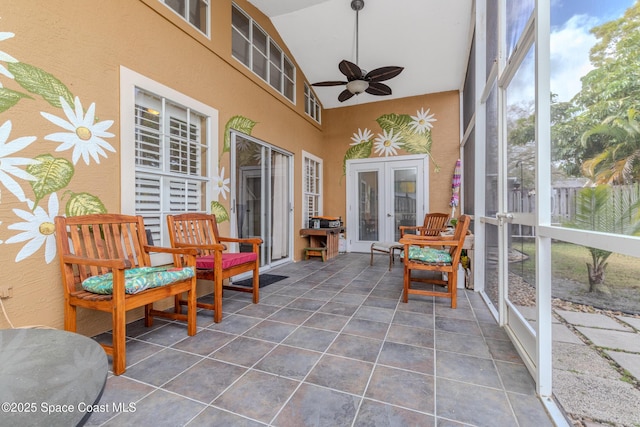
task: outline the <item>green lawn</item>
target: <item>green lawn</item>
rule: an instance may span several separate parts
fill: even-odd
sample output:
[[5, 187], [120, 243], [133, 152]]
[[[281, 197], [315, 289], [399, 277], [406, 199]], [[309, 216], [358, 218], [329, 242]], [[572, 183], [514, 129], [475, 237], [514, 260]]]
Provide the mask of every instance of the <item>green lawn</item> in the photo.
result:
[[[591, 257], [589, 252], [585, 247], [563, 242], [553, 242], [552, 247], [552, 260], [553, 276], [583, 283], [588, 283], [588, 279], [586, 263], [591, 263]], [[605, 283], [612, 287], [631, 288], [640, 288], [640, 261], [636, 258], [614, 253], [607, 259], [608, 265], [606, 269]], [[530, 256], [522, 265], [512, 265], [511, 269], [518, 274], [522, 271], [527, 278], [532, 278], [535, 270], [535, 246], [533, 242], [522, 242], [514, 240], [513, 248]]]

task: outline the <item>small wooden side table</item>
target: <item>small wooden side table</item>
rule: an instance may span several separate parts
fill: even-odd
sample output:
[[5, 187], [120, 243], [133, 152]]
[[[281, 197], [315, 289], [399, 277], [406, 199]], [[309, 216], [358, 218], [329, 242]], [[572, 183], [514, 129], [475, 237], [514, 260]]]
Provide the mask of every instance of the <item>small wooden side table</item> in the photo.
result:
[[339, 235], [345, 231], [344, 227], [337, 227], [333, 228], [306, 228], [300, 230], [300, 235], [309, 237], [309, 244], [306, 250], [317, 248], [326, 248], [326, 253], [323, 260], [330, 260], [339, 254]]

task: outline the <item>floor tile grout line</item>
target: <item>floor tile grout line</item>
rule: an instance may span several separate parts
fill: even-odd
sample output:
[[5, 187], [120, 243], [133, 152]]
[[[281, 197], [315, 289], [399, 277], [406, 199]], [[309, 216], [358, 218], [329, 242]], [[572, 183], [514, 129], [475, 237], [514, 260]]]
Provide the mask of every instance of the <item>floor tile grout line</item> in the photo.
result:
[[[329, 354], [328, 350], [338, 337], [343, 334], [372, 339], [373, 337], [364, 335], [360, 335], [356, 332], [346, 332], [345, 330], [351, 321], [355, 319], [359, 319], [376, 322], [377, 321], [369, 317], [356, 317], [361, 309], [365, 307], [372, 309], [382, 309], [389, 310], [389, 307], [381, 307], [374, 305], [364, 305], [367, 300], [375, 295], [371, 295], [385, 279], [381, 277], [371, 288], [365, 295], [359, 292], [352, 293], [354, 295], [363, 295], [362, 301], [358, 303], [355, 311], [348, 316], [342, 316], [331, 313], [321, 313], [331, 316], [347, 317], [346, 321], [338, 331], [327, 329], [323, 329], [317, 325], [311, 326], [305, 326], [305, 323], [332, 299], [324, 301], [322, 305], [314, 310], [306, 310], [287, 306], [300, 298], [304, 298], [304, 294], [291, 296], [292, 300], [286, 304], [274, 306], [279, 308], [267, 317], [261, 318], [243, 315], [237, 311], [230, 313], [255, 319], [257, 323], [246, 329], [240, 334], [222, 330], [217, 331], [235, 337], [229, 342], [233, 341], [255, 327], [257, 325], [266, 320], [295, 326], [287, 336], [278, 342], [263, 340], [275, 345], [272, 349], [261, 358], [257, 360], [251, 368], [243, 367], [246, 371], [243, 375], [252, 370], [267, 373], [265, 374], [275, 375], [267, 371], [263, 371], [255, 367], [259, 363], [278, 346], [289, 346], [320, 354], [314, 365], [309, 370], [302, 380], [298, 380], [291, 378], [292, 381], [299, 381], [300, 383], [289, 397], [286, 403], [281, 406], [278, 412], [270, 422], [274, 422], [287, 404], [294, 396], [296, 391], [301, 387], [303, 383], [310, 384], [314, 384], [306, 382], [310, 373], [319, 362], [323, 356]], [[321, 354], [316, 350], [299, 346], [294, 344], [286, 344], [284, 341], [302, 327], [307, 327], [317, 330], [336, 333], [334, 337]], [[400, 302], [396, 301], [392, 316], [388, 323], [384, 336], [381, 340], [381, 344], [372, 367], [372, 370], [361, 394], [355, 395], [352, 393], [316, 384], [315, 385], [319, 387], [350, 395], [357, 396], [360, 400], [353, 419], [353, 423], [358, 415], [365, 399], [366, 391], [370, 385], [372, 374], [377, 366], [387, 366], [398, 369], [402, 369], [380, 363], [380, 359], [384, 345], [388, 342], [394, 342], [388, 340], [389, 335], [395, 316], [400, 312], [415, 314], [416, 312], [409, 310], [400, 310]], [[310, 315], [302, 322], [295, 324], [268, 319], [285, 308], [290, 308], [300, 310], [309, 311]], [[176, 341], [168, 346], [142, 340], [138, 338], [154, 331], [149, 331], [135, 337], [126, 337], [129, 339], [143, 343], [153, 345], [160, 348], [155, 354], [168, 348], [202, 358], [192, 366], [196, 366], [198, 363], [202, 363], [206, 359], [216, 360], [211, 357], [215, 352], [228, 344], [224, 345], [205, 356], [173, 347], [183, 340]], [[433, 308], [431, 314], [433, 321], [433, 326], [426, 330], [431, 330], [433, 334], [434, 370], [434, 379], [438, 377], [437, 372], [437, 342], [435, 317], [444, 317], [455, 320], [469, 320], [467, 319], [460, 319], [455, 316], [451, 317], [446, 316], [442, 316], [442, 313], [438, 314], [436, 309], [437, 305], [432, 298], [430, 303]], [[366, 276], [366, 268], [363, 264], [361, 269], [357, 274], [348, 284], [343, 284], [341, 279], [340, 290], [335, 292], [334, 297], [342, 293], [350, 293], [346, 289], [357, 278], [372, 281], [371, 277]], [[224, 412], [236, 415], [248, 420], [254, 420], [254, 419], [238, 413], [214, 406], [213, 401], [218, 397], [216, 396], [209, 405], [206, 405], [204, 409], [187, 421], [190, 422], [197, 418], [207, 407], [212, 407]], [[312, 289], [321, 288], [321, 285], [331, 281], [331, 278], [350, 267], [344, 264], [341, 268], [330, 272], [332, 274], [321, 282], [316, 284], [313, 288], [309, 289], [305, 293]], [[416, 410], [411, 408], [407, 408], [391, 403], [374, 399], [369, 399], [383, 404], [392, 406], [427, 415], [431, 414]], [[433, 415], [436, 420], [441, 419], [449, 419], [446, 417], [438, 417], [436, 410], [437, 402], [435, 384], [434, 385], [434, 413]], [[480, 320], [476, 315], [476, 309], [470, 304], [470, 308], [474, 316], [474, 321], [476, 325], [490, 322], [480, 322]], [[481, 329], [479, 335], [487, 346], [487, 339], [493, 339]], [[148, 385], [153, 388], [163, 390], [175, 395], [182, 396], [178, 393], [173, 392], [162, 388], [165, 384], [159, 387]], [[506, 396], [510, 408], [511, 416], [515, 417], [514, 409], [508, 396]], [[504, 386], [500, 373], [498, 372], [502, 389], [507, 395], [509, 394]], [[213, 324], [209, 324], [201, 328], [216, 332], [216, 329], [208, 329]], [[496, 359], [491, 355], [494, 367], [497, 371]], [[347, 356], [337, 355], [330, 354], [335, 357], [349, 359]], [[184, 396], [185, 398], [201, 404], [205, 403]], [[442, 330], [441, 332], [455, 333], [459, 335], [470, 335]], [[473, 357], [484, 358], [473, 354], [461, 353]], [[296, 285], [292, 283], [286, 286], [292, 288]], [[224, 394], [228, 390], [226, 389], [217, 396]], [[466, 383], [482, 387], [486, 387], [471, 383]], [[499, 362], [512, 363], [507, 360]], [[141, 398], [142, 400], [154, 391]], [[464, 381], [450, 380], [463, 383]], [[177, 322], [165, 322], [168, 323], [179, 323]], [[255, 420], [257, 422], [264, 423], [261, 421]], [[410, 326], [408, 325], [398, 324], [404, 326]], [[252, 337], [252, 339], [260, 339], [258, 338]], [[138, 380], [131, 379], [134, 381], [139, 382]], [[519, 394], [517, 391], [512, 393]], [[469, 295], [467, 295], [467, 300], [469, 299]], [[288, 274], [296, 274], [294, 272]], [[276, 295], [275, 291], [272, 295]], [[413, 344], [405, 344], [411, 346]], [[441, 350], [446, 352], [449, 350]], [[352, 359], [360, 361], [360, 359]], [[236, 300], [241, 301], [241, 299]]]
[[[272, 425], [278, 417], [282, 411], [291, 400], [295, 394], [302, 386], [305, 382], [308, 377], [313, 370], [327, 353], [327, 351], [336, 340], [341, 334], [344, 329], [350, 323], [347, 320], [339, 331], [337, 331], [336, 335], [333, 339], [327, 346], [320, 356], [306, 374], [295, 389], [290, 395], [273, 417], [270, 421], [268, 425]], [[357, 310], [349, 317], [350, 321], [357, 312]], [[356, 410], [356, 414], [354, 417], [358, 415]], [[307, 384], [313, 384], [312, 382]], [[329, 390], [335, 390], [334, 388]], [[354, 279], [350, 281], [353, 282]], [[325, 281], [329, 279], [327, 278]], [[316, 309], [316, 313], [318, 312]]]
[[376, 359], [373, 364], [373, 366], [363, 390], [360, 401], [356, 409], [353, 421], [352, 420], [351, 426], [354, 427], [359, 413], [362, 407], [364, 401], [372, 379], [378, 365], [379, 359], [385, 344], [394, 319], [398, 310], [398, 304], [400, 304], [402, 297], [402, 293], [397, 300], [395, 309], [394, 309], [392, 318], [387, 327], [387, 331], [385, 332], [385, 336], [382, 340]]

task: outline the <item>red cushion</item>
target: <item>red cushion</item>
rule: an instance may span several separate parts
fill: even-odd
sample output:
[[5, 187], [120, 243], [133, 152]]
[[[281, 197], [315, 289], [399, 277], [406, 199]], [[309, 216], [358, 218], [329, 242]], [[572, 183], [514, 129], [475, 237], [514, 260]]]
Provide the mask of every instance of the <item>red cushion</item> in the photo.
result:
[[[222, 253], [222, 269], [227, 269], [242, 264], [256, 261], [257, 257], [257, 254], [253, 252], [242, 252], [238, 253]], [[196, 258], [196, 267], [202, 269], [213, 269], [214, 265], [214, 255], [208, 255], [206, 256], [201, 256]]]

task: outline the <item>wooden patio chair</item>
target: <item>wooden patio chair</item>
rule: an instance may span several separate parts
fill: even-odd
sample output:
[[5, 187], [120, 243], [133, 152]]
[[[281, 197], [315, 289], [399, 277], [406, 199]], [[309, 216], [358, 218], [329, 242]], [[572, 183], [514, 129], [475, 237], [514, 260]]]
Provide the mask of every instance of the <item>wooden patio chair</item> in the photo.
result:
[[[220, 236], [215, 215], [199, 213], [187, 213], [176, 215], [168, 215], [167, 220], [171, 245], [176, 248], [194, 247], [198, 253], [196, 261], [197, 273], [197, 279], [214, 281], [214, 303], [210, 304], [198, 301], [196, 306], [214, 311], [214, 322], [220, 322], [222, 318], [222, 294], [223, 288], [237, 291], [253, 293], [253, 304], [259, 303], [259, 268], [260, 264], [259, 249], [262, 239], [258, 238], [233, 238]], [[253, 287], [247, 287], [228, 284], [224, 285], [223, 281], [239, 274], [253, 271]], [[235, 243], [250, 245], [252, 249], [251, 252], [228, 252], [226, 244]], [[185, 303], [177, 299], [176, 305]]]
[[[195, 250], [153, 247], [148, 245], [142, 217], [116, 214], [96, 214], [70, 217], [56, 216], [55, 221], [56, 239], [64, 290], [64, 329], [75, 333], [77, 326], [77, 306], [112, 313], [112, 345], [102, 344], [105, 352], [113, 357], [113, 371], [116, 376], [126, 371], [126, 311], [144, 306], [145, 326], [151, 327], [155, 316], [187, 321], [187, 332], [189, 336], [196, 335], [196, 301]], [[186, 314], [166, 312], [154, 309], [153, 303], [183, 293], [187, 293], [188, 309]], [[150, 252], [180, 253], [187, 266], [151, 267]]]
[[[453, 235], [433, 236], [406, 235], [398, 241], [404, 245], [403, 259], [404, 265], [404, 284], [403, 301], [407, 303], [409, 294], [451, 298], [451, 308], [456, 308], [457, 302], [457, 279], [458, 265], [470, 222], [470, 216], [462, 215], [458, 220]], [[445, 291], [429, 290], [412, 288], [411, 282], [419, 282], [437, 285], [442, 285], [446, 287]], [[433, 277], [417, 277], [411, 275], [414, 270], [447, 274], [447, 281], [443, 280], [440, 275]]]
[[424, 219], [423, 226], [405, 226], [403, 225], [399, 226], [401, 239], [406, 234], [411, 234], [425, 236], [439, 236], [441, 232], [446, 230], [449, 219], [449, 214], [445, 213], [426, 213]]

